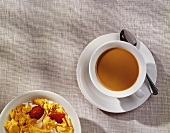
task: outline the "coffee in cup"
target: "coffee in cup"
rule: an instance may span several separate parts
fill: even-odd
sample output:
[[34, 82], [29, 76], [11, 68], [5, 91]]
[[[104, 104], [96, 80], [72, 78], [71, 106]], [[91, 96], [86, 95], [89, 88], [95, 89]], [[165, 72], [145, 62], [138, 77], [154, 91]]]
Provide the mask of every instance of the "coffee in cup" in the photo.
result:
[[92, 56], [89, 63], [89, 72], [91, 80], [97, 89], [101, 92], [109, 96], [120, 98], [129, 96], [135, 93], [136, 93], [138, 97], [142, 97], [143, 95], [141, 90], [140, 89], [145, 79], [146, 73], [146, 63], [138, 49], [132, 45], [126, 42], [120, 41], [112, 41], [104, 44], [97, 48], [92, 55]]
[[102, 53], [99, 57], [96, 63], [96, 74], [98, 79], [103, 86], [107, 89], [114, 91], [123, 91], [130, 88], [136, 81], [138, 77], [139, 73], [139, 66], [137, 61], [135, 57], [128, 51], [122, 48], [111, 48]]

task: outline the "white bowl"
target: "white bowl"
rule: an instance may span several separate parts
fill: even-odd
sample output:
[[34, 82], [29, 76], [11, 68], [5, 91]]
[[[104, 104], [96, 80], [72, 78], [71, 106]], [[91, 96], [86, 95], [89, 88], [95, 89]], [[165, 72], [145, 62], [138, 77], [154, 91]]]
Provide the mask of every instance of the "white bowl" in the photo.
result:
[[59, 95], [55, 93], [47, 91], [41, 90], [33, 90], [35, 91], [30, 91], [23, 94], [17, 97], [8, 103], [1, 113], [0, 118], [0, 133], [6, 133], [4, 126], [3, 126], [6, 121], [8, 120], [10, 111], [15, 108], [19, 105], [26, 102], [33, 100], [35, 98], [46, 98], [63, 106], [66, 112], [71, 120], [72, 123], [74, 128], [74, 133], [81, 133], [81, 127], [80, 122], [78, 116], [73, 108], [68, 101]]

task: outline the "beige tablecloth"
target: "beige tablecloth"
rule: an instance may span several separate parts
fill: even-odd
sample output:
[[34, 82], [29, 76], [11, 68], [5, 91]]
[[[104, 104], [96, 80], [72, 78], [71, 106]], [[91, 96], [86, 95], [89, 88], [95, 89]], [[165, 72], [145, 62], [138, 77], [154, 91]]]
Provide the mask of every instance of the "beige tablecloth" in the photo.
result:
[[[170, 133], [170, 42], [170, 0], [80, 0], [1, 0], [0, 3], [0, 110], [2, 110], [8, 102], [17, 96], [27, 91], [39, 89], [51, 91], [59, 94], [68, 100], [75, 109], [80, 119], [83, 133], [166, 133]], [[78, 86], [76, 78], [76, 68], [79, 57], [86, 45], [95, 38], [101, 35], [109, 33], [118, 32], [125, 27], [136, 35], [152, 52], [156, 62], [158, 73], [158, 77], [156, 85], [159, 89], [159, 95], [150, 97], [143, 105], [136, 109], [127, 113], [119, 114], [107, 113], [100, 110], [88, 102], [82, 94]]]

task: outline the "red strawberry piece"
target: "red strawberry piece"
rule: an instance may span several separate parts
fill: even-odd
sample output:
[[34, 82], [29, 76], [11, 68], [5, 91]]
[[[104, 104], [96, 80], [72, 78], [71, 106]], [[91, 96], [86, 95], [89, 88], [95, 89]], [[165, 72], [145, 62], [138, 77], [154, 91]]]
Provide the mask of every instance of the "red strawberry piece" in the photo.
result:
[[53, 120], [54, 120], [58, 123], [62, 123], [64, 121], [61, 119], [65, 117], [65, 114], [51, 113], [50, 112], [49, 117]]
[[44, 113], [44, 110], [41, 106], [37, 105], [39, 106], [34, 106], [30, 112], [29, 111], [29, 115], [31, 118], [40, 119]]

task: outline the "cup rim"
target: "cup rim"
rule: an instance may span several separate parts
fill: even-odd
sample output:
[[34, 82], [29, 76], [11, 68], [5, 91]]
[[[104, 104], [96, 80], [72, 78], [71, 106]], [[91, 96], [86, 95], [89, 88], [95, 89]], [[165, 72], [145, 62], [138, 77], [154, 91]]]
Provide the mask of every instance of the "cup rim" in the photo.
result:
[[[90, 78], [95, 87], [101, 92], [106, 95], [109, 96], [117, 98], [121, 98], [129, 96], [133, 94], [138, 90], [139, 90], [143, 83], [145, 79], [146, 75], [146, 64], [144, 59], [142, 55], [136, 47], [135, 47], [131, 44], [127, 42], [115, 40], [116, 41], [110, 41], [103, 44], [96, 49], [93, 53], [90, 59], [89, 64], [89, 72]], [[114, 91], [110, 90], [105, 87], [99, 82], [97, 77], [96, 74], [96, 63], [100, 55], [105, 51], [112, 48], [122, 48], [128, 51], [132, 54], [133, 54], [137, 61], [139, 66], [139, 74], [135, 83], [129, 88], [125, 90], [121, 91]]]

